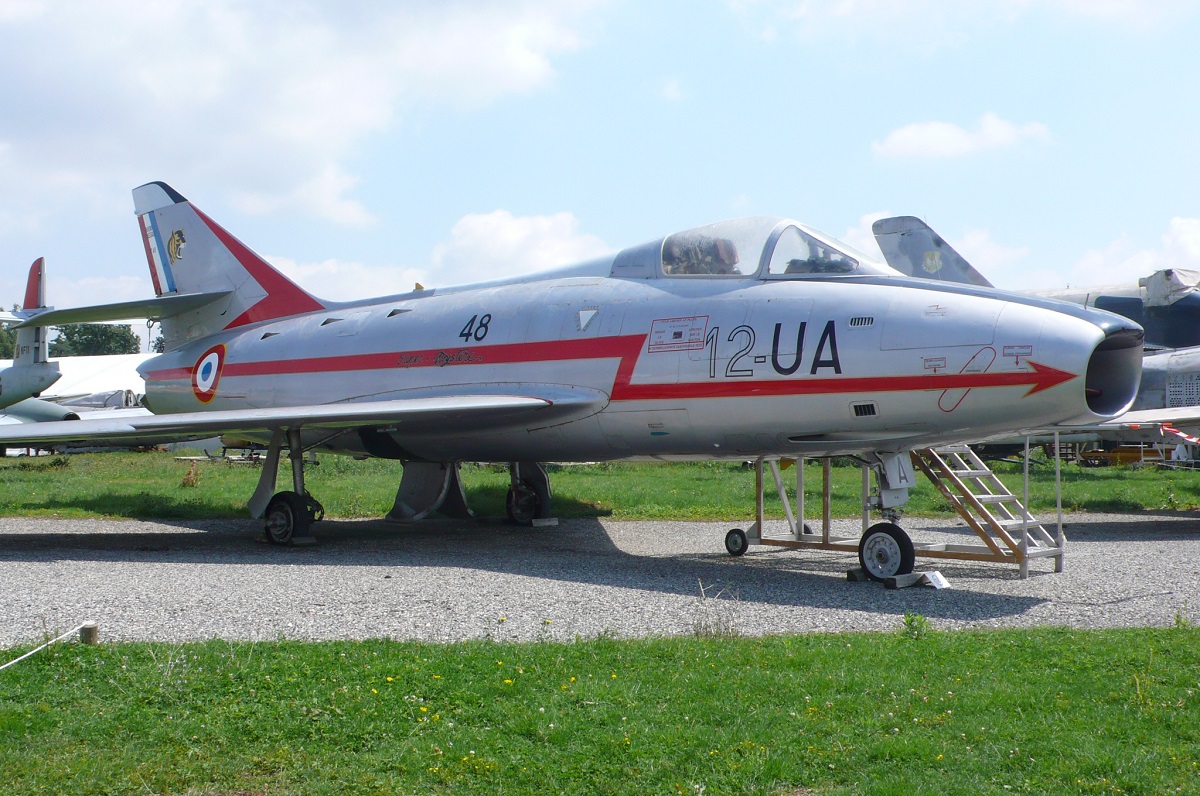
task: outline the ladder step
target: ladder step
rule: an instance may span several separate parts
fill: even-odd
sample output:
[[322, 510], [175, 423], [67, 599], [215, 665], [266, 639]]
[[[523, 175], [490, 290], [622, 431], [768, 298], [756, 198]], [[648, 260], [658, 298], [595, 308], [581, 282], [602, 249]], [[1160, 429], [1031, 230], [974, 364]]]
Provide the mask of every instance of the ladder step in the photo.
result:
[[[1018, 529], [1026, 526], [1026, 521], [1020, 518], [1012, 519], [994, 519], [995, 523], [1006, 530], [1011, 529]], [[1027, 525], [1031, 529], [1041, 528], [1044, 533], [1045, 529], [1041, 527], [1040, 522], [1034, 518], [1029, 518]]]
[[970, 478], [977, 478], [989, 476], [994, 476], [993, 472], [989, 470], [950, 470], [953, 474], [961, 478], [963, 477]]
[[1006, 502], [1019, 502], [1017, 496], [1010, 494], [987, 494], [976, 494], [971, 496], [980, 503], [987, 504], [994, 504]]

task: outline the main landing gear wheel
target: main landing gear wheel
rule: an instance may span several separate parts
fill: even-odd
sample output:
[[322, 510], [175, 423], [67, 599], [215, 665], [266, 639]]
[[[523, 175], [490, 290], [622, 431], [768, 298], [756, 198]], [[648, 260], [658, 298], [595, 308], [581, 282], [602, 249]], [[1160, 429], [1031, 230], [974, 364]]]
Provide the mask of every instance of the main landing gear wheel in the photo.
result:
[[739, 528], [734, 528], [729, 531], [725, 538], [725, 545], [727, 550], [730, 555], [735, 557], [744, 555], [748, 549], [748, 539], [745, 531]]
[[506, 495], [505, 508], [509, 520], [516, 525], [531, 526], [534, 519], [540, 516], [541, 510], [541, 503], [538, 493], [529, 482], [523, 480], [517, 488], [510, 487]]
[[265, 524], [264, 531], [267, 539], [271, 544], [282, 545], [290, 544], [296, 536], [305, 536], [313, 517], [313, 504], [319, 507], [315, 500], [291, 491], [285, 491], [276, 494], [269, 503], [264, 516]]
[[912, 573], [915, 561], [915, 550], [910, 537], [898, 526], [892, 523], [882, 522], [872, 526], [862, 535], [859, 547], [859, 560], [862, 568], [869, 579], [881, 582], [889, 578]]

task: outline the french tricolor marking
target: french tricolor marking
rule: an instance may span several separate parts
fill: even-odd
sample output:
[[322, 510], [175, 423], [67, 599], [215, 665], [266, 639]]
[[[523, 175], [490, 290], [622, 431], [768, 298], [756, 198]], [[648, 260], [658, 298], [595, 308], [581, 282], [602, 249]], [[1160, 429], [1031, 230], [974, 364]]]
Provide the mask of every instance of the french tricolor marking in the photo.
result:
[[177, 291], [167, 254], [153, 212], [149, 212], [139, 217], [143, 235], [143, 239], [156, 295]]
[[192, 370], [191, 381], [193, 392], [199, 401], [206, 404], [213, 400], [222, 374], [226, 350], [224, 344], [218, 344], [208, 350], [201, 356]]

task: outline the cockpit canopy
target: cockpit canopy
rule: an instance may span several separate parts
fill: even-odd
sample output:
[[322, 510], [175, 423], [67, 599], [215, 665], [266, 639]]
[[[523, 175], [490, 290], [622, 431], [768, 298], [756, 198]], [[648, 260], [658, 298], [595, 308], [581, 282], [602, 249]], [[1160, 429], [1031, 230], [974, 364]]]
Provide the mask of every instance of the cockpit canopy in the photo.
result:
[[686, 278], [755, 277], [765, 279], [786, 279], [810, 276], [865, 274], [896, 275], [896, 271], [847, 245], [826, 236], [800, 223], [784, 219], [759, 217], [729, 220], [674, 234], [660, 240], [623, 250], [614, 260], [612, 275], [637, 278], [674, 277]]

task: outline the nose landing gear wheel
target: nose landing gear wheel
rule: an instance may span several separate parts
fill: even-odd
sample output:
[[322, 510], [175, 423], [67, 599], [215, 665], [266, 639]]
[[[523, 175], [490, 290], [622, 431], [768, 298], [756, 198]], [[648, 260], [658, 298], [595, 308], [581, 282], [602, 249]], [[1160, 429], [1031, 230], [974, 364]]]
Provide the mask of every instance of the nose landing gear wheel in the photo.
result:
[[911, 573], [915, 562], [915, 549], [909, 536], [896, 524], [883, 522], [872, 526], [862, 536], [859, 547], [859, 560], [862, 568], [869, 579], [881, 582], [889, 578]]
[[735, 557], [744, 555], [748, 549], [748, 539], [746, 534], [742, 529], [734, 528], [729, 531], [725, 538], [725, 545], [728, 553]]

